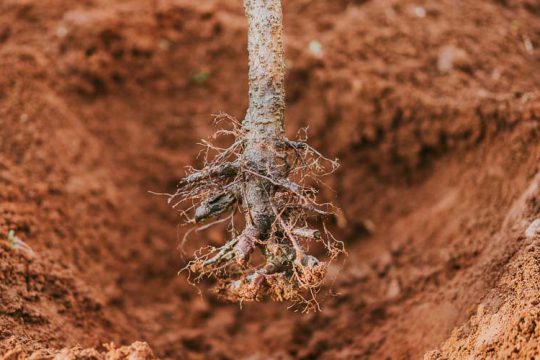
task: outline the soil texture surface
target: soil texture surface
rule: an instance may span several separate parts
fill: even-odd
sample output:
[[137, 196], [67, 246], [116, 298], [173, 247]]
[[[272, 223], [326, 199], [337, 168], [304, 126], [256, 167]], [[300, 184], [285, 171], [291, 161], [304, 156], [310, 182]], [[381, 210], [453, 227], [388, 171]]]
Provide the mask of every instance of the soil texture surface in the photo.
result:
[[286, 132], [291, 135], [308, 125], [311, 145], [343, 164], [320, 192], [344, 211], [331, 225], [348, 252], [333, 264], [319, 298], [322, 312], [299, 314], [278, 303], [231, 304], [214, 297], [204, 282], [196, 289], [180, 271], [192, 251], [202, 244], [220, 245], [227, 236], [221, 228], [190, 236], [185, 255], [177, 248], [187, 228], [180, 226], [179, 214], [151, 192], [172, 192], [188, 165], [201, 166], [198, 142], [214, 133], [212, 114], [224, 112], [242, 120], [247, 106], [246, 22], [240, 0], [1, 0], [0, 5], [0, 360], [44, 359], [540, 359], [540, 3], [536, 0], [378, 0], [283, 0], [287, 74]]

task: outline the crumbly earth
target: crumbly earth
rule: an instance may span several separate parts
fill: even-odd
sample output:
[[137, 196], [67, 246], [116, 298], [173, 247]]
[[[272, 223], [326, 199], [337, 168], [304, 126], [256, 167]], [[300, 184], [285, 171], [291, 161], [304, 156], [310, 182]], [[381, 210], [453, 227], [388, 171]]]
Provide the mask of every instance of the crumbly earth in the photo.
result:
[[[287, 65], [287, 132], [291, 135], [308, 124], [312, 144], [331, 157], [340, 157], [343, 166], [320, 192], [344, 211], [332, 225], [339, 238], [345, 242], [349, 253], [331, 268], [324, 291], [320, 295], [322, 312], [304, 315], [287, 310], [283, 304], [258, 303], [239, 306], [218, 300], [203, 283], [199, 289], [190, 286], [185, 274], [176, 275], [188, 260], [177, 247], [185, 231], [177, 214], [160, 198], [147, 191], [172, 191], [188, 164], [202, 165], [195, 143], [213, 132], [211, 115], [222, 111], [242, 119], [247, 105], [246, 25], [240, 0], [5, 0], [0, 3], [0, 358], [7, 359], [346, 359], [430, 359], [535, 358], [540, 356], [540, 220], [540, 79], [540, 6], [536, 0], [475, 1], [347, 0], [283, 0]], [[193, 235], [184, 250], [188, 254], [202, 244], [220, 245], [226, 236], [221, 228]]]

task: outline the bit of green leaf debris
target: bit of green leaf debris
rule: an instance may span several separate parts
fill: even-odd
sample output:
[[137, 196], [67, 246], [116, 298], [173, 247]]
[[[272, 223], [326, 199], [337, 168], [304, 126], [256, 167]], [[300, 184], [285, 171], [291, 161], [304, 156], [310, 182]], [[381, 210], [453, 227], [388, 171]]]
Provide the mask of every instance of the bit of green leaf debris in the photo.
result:
[[199, 70], [193, 77], [193, 81], [198, 84], [202, 85], [202, 84], [206, 83], [209, 78], [211, 74], [210, 71], [204, 70]]

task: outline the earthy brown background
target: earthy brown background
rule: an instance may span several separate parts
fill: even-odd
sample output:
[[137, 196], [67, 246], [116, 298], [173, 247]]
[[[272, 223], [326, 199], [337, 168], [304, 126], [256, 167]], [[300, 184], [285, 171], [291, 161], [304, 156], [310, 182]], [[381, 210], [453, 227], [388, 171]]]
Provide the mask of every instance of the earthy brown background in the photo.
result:
[[[287, 65], [287, 123], [290, 134], [308, 123], [312, 143], [331, 157], [340, 157], [343, 167], [328, 183], [336, 192], [322, 191], [344, 210], [344, 217], [334, 227], [347, 246], [348, 254], [333, 266], [321, 299], [322, 313], [303, 315], [286, 310], [286, 304], [225, 304], [211, 295], [203, 283], [200, 292], [177, 273], [185, 261], [177, 249], [179, 216], [161, 199], [146, 191], [171, 191], [188, 164], [198, 164], [196, 141], [213, 133], [211, 114], [223, 111], [242, 119], [247, 103], [246, 25], [240, 0], [1, 0], [0, 5], [0, 355], [8, 359], [49, 359], [61, 349], [68, 359], [122, 358], [136, 354], [142, 359], [152, 359], [151, 351], [162, 359], [419, 359], [426, 353], [428, 359], [530, 358], [540, 355], [540, 229], [530, 225], [540, 214], [540, 3], [535, 0], [437, 0], [284, 0]], [[193, 239], [189, 247], [222, 241], [222, 233], [215, 231]], [[11, 247], [7, 235], [10, 228], [34, 253]], [[101, 344], [111, 343], [133, 346], [119, 349]]]

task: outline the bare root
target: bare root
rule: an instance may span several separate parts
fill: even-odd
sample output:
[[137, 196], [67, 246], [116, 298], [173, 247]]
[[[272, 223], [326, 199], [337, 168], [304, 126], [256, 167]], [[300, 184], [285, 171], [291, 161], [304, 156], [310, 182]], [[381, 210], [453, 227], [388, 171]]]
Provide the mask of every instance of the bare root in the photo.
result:
[[[205, 229], [216, 224], [226, 221], [234, 237], [219, 248], [207, 247], [200, 250], [185, 268], [195, 276], [195, 282], [207, 277], [218, 279], [216, 292], [227, 299], [240, 302], [257, 301], [269, 298], [275, 301], [286, 301], [301, 305], [304, 311], [318, 310], [316, 295], [322, 284], [329, 263], [343, 250], [342, 243], [334, 239], [323, 223], [334, 213], [334, 207], [328, 203], [320, 203], [316, 201], [317, 190], [308, 184], [317, 184], [320, 177], [334, 171], [338, 166], [337, 162], [326, 158], [301, 141], [288, 141], [272, 150], [277, 153], [282, 165], [287, 164], [282, 171], [263, 170], [244, 160], [243, 131], [235, 120], [225, 115], [220, 115], [218, 119], [226, 118], [232, 121], [232, 129], [218, 131], [222, 134], [234, 135], [234, 143], [226, 149], [214, 147], [210, 142], [205, 142], [205, 158], [208, 164], [201, 170], [190, 169], [188, 175], [179, 182], [176, 193], [168, 195], [170, 202], [175, 208], [184, 203], [181, 214], [187, 218], [187, 222]], [[253, 218], [251, 207], [246, 204], [246, 185], [248, 181], [256, 181], [264, 191], [262, 195], [269, 205], [267, 218], [271, 220], [267, 229], [261, 229]], [[323, 262], [306, 252], [311, 242], [322, 242], [327, 251], [327, 260]], [[265, 263], [255, 264], [251, 259], [254, 251], [259, 251], [264, 255]], [[234, 224], [239, 222], [236, 215], [243, 215], [244, 229], [238, 232]], [[321, 229], [317, 228], [317, 222], [323, 225]], [[219, 219], [208, 223], [213, 218]]]

